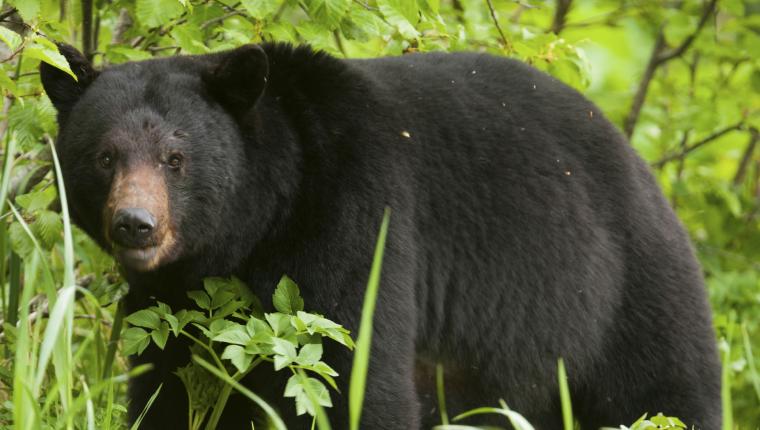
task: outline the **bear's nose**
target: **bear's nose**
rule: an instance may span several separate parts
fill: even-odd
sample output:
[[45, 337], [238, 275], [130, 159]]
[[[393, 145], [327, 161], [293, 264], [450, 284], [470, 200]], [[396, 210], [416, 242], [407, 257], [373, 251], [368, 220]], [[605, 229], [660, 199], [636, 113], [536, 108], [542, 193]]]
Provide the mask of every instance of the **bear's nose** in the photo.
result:
[[124, 208], [116, 211], [113, 217], [111, 229], [111, 238], [119, 245], [128, 248], [143, 248], [149, 245], [149, 240], [155, 227], [155, 221], [152, 215], [146, 210], [142, 208]]

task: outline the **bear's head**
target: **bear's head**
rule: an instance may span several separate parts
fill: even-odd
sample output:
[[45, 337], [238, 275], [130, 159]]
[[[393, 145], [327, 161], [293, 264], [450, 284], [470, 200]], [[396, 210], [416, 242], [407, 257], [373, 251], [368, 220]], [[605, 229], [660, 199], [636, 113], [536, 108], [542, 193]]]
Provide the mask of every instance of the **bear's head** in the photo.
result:
[[255, 137], [255, 120], [246, 119], [265, 88], [268, 74], [267, 56], [261, 46], [249, 45], [222, 53], [193, 57], [175, 57], [122, 64], [97, 71], [83, 55], [71, 46], [61, 44], [58, 48], [68, 61], [76, 78], [43, 62], [40, 67], [41, 79], [45, 90], [58, 112], [59, 134], [56, 144], [73, 220], [129, 270], [147, 272], [185, 258], [208, 253], [207, 247], [224, 247], [231, 234], [227, 212], [236, 211], [254, 219], [272, 215], [255, 213], [257, 207], [241, 206], [240, 201], [256, 201], [255, 179], [250, 173], [251, 153], [245, 148]]

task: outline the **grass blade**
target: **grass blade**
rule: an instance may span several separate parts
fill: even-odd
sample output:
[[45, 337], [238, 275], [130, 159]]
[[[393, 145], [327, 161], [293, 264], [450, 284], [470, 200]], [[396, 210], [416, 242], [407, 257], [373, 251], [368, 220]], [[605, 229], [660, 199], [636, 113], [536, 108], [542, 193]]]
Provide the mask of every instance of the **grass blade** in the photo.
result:
[[130, 430], [138, 430], [143, 420], [147, 413], [159, 394], [162, 388], [163, 384], [160, 384], [156, 390], [151, 396], [148, 400], [145, 406], [141, 412], [137, 419], [130, 428]]
[[535, 430], [533, 426], [520, 414], [508, 408], [502, 400], [502, 408], [486, 407], [476, 408], [458, 415], [452, 419], [454, 421], [458, 421], [475, 415], [486, 414], [497, 414], [505, 416], [516, 430]]
[[61, 288], [58, 298], [51, 312], [43, 337], [42, 345], [41, 345], [36, 375], [34, 381], [33, 392], [37, 398], [40, 391], [45, 374], [46, 368], [50, 360], [57, 342], [60, 334], [63, 329], [65, 316], [69, 302], [72, 302], [77, 288], [73, 286]]
[[561, 357], [558, 361], [558, 379], [562, 412], [564, 430], [573, 430], [573, 416], [570, 395], [567, 379], [567, 374], [563, 359]]
[[[58, 338], [53, 356], [53, 360], [56, 377], [60, 384], [62, 406], [65, 413], [72, 401], [73, 377], [72, 370], [72, 355], [71, 346], [73, 335], [73, 325], [75, 290], [74, 259], [73, 242], [71, 224], [68, 208], [66, 192], [61, 169], [54, 144], [51, 141], [51, 153], [55, 170], [63, 224], [64, 254], [63, 252], [64, 268], [63, 290], [71, 289], [71, 293], [66, 295], [66, 300], [62, 303], [56, 303], [56, 306], [61, 305], [63, 311], [62, 326], [61, 330], [63, 335]], [[70, 421], [67, 427], [71, 427]]]
[[[20, 321], [15, 353], [13, 383], [13, 417], [17, 429], [22, 430], [37, 428], [41, 418], [35, 414], [38, 405], [27, 383], [33, 373], [33, 361], [30, 353], [33, 344], [29, 335], [29, 308], [28, 304], [31, 300], [34, 290], [33, 288], [27, 288], [22, 291], [20, 314]], [[26, 281], [31, 285], [35, 285], [37, 278], [38, 266], [41, 256], [34, 252], [25, 267]]]
[[377, 241], [371, 270], [363, 304], [360, 327], [355, 350], [349, 390], [349, 421], [351, 430], [359, 430], [360, 416], [364, 397], [365, 387], [370, 355], [373, 319], [380, 278], [382, 263], [389, 223], [390, 210], [386, 208]]
[[14, 161], [13, 156], [16, 152], [16, 140], [10, 137], [7, 137], [7, 142], [4, 153], [5, 155], [2, 176], [2, 180], [0, 183], [0, 213], [4, 213], [6, 198], [7, 198], [11, 179], [11, 173]]
[[437, 363], [436, 368], [436, 382], [437, 394], [439, 409], [441, 417], [441, 423], [444, 425], [448, 425], [449, 421], [447, 412], [445, 396], [444, 379], [444, 370], [442, 364]]
[[18, 313], [19, 301], [22, 287], [21, 282], [21, 259], [17, 253], [11, 251], [9, 261], [9, 280], [8, 303], [6, 318], [6, 322], [15, 326], [18, 320]]
[[95, 423], [94, 406], [90, 395], [90, 391], [88, 386], [84, 380], [81, 380], [84, 393], [86, 400], [86, 408], [87, 426], [87, 430], [96, 430]]
[[722, 359], [721, 386], [721, 396], [723, 415], [722, 430], [734, 430], [731, 390], [732, 377], [731, 360], [731, 345], [733, 341], [733, 331], [735, 326], [736, 314], [733, 310], [729, 314], [726, 332], [726, 338], [724, 341], [724, 349]]
[[745, 356], [747, 361], [750, 378], [759, 402], [760, 402], [760, 375], [755, 364], [750, 338], [746, 328], [746, 325], [742, 324], [742, 331], [743, 343], [745, 351]]

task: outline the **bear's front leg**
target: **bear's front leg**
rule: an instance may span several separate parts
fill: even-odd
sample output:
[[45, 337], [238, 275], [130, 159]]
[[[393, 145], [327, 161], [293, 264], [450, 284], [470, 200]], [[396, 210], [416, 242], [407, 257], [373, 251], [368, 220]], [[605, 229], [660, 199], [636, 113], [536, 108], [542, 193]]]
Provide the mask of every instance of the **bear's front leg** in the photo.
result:
[[150, 398], [161, 385], [160, 393], [145, 415], [139, 428], [143, 430], [153, 430], [182, 429], [188, 426], [187, 420], [188, 412], [187, 393], [180, 379], [175, 374], [176, 369], [188, 363], [189, 359], [189, 347], [185, 340], [170, 337], [164, 349], [160, 350], [155, 344], [151, 343], [140, 356], [135, 355], [130, 358], [132, 368], [145, 364], [150, 364], [153, 368], [130, 380], [128, 415], [130, 425], [135, 422], [146, 406]]
[[[387, 300], [388, 296], [382, 294], [378, 299], [374, 319], [371, 352], [368, 372], [364, 388], [364, 398], [359, 428], [363, 430], [398, 429], [419, 429], [421, 425], [420, 405], [415, 384], [415, 313], [412, 308], [413, 300], [399, 299], [400, 295], [395, 295], [393, 300]], [[349, 351], [343, 346], [326, 340], [325, 345], [325, 361], [336, 369], [340, 376], [336, 379], [341, 393], [332, 393], [333, 407], [327, 410], [335, 429], [348, 429], [349, 389], [355, 351]], [[393, 291], [391, 282], [385, 282], [382, 286], [388, 294]], [[358, 329], [353, 332], [355, 338], [359, 335]]]

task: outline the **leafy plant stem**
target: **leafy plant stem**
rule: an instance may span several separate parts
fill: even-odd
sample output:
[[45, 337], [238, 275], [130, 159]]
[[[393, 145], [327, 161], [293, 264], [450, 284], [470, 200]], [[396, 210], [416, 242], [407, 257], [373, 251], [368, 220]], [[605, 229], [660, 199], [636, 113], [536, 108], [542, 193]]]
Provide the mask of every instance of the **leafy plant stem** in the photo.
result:
[[[221, 416], [232, 390], [233, 386], [229, 384], [225, 384], [215, 404], [210, 417], [206, 426], [206, 430], [213, 430], [217, 428], [217, 424]], [[232, 377], [233, 380], [238, 381], [244, 377], [264, 360], [259, 358], [252, 362], [248, 369], [244, 372], [236, 372]], [[226, 373], [225, 369], [222, 365], [219, 370]]]

